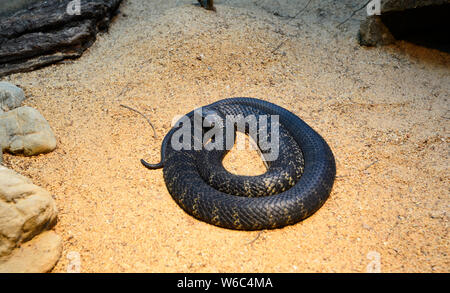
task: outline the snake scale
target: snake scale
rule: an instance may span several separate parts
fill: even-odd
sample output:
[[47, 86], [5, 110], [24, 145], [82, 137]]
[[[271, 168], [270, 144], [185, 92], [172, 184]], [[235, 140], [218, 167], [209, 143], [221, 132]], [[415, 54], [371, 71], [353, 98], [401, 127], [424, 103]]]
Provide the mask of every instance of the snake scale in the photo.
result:
[[[205, 142], [200, 149], [175, 149], [170, 142], [172, 137], [181, 126], [176, 124], [167, 134], [162, 142], [161, 153], [161, 162], [157, 164], [150, 164], [141, 159], [142, 164], [150, 169], [163, 168], [163, 176], [169, 192], [178, 205], [187, 213], [198, 219], [220, 227], [241, 230], [257, 230], [278, 228], [296, 223], [310, 216], [322, 206], [330, 194], [335, 177], [336, 170], [334, 157], [331, 150], [323, 138], [296, 115], [281, 107], [269, 102], [253, 98], [228, 98], [203, 107], [203, 112], [217, 114], [221, 119], [231, 115], [254, 115], [257, 119], [262, 115], [269, 117], [277, 116], [279, 121], [279, 153], [276, 159], [266, 162], [267, 171], [263, 175], [253, 176], [241, 176], [230, 173], [223, 167], [222, 160], [228, 151], [227, 149], [208, 149]], [[261, 134], [262, 124], [258, 123], [256, 134], [253, 138], [258, 144]], [[194, 126], [195, 111], [185, 115]], [[220, 144], [224, 146], [228, 138], [225, 134], [227, 126], [221, 125], [225, 139]], [[268, 126], [265, 133], [270, 139], [272, 126]], [[242, 132], [249, 133], [249, 126]], [[263, 157], [266, 150], [260, 150]], [[195, 136], [192, 131], [192, 143]], [[203, 133], [209, 129], [202, 129]], [[214, 142], [214, 138], [207, 143]]]

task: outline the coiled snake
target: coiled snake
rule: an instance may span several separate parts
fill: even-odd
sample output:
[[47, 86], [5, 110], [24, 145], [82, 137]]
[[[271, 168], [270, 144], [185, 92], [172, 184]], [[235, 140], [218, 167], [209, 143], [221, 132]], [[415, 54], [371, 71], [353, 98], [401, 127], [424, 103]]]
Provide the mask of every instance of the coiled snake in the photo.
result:
[[[169, 192], [180, 207], [196, 218], [214, 225], [226, 228], [242, 230], [254, 230], [278, 228], [298, 222], [310, 216], [322, 206], [328, 197], [332, 188], [336, 172], [333, 154], [324, 139], [296, 115], [285, 109], [269, 102], [252, 98], [229, 98], [211, 104], [202, 108], [203, 127], [200, 132], [204, 134], [217, 124], [203, 122], [207, 118], [205, 114], [213, 114], [221, 119], [234, 115], [245, 117], [253, 115], [259, 122], [262, 116], [269, 117], [268, 121], [273, 122], [271, 117], [278, 117], [279, 124], [266, 123], [258, 122], [256, 134], [251, 136], [261, 149], [260, 140], [265, 138], [276, 140], [272, 130], [278, 125], [279, 154], [276, 158], [266, 162], [267, 170], [264, 174], [256, 176], [238, 176], [227, 171], [222, 164], [222, 160], [227, 152], [226, 143], [234, 138], [226, 135], [227, 125], [221, 124], [219, 132], [225, 139], [215, 141], [215, 136], [208, 142], [202, 141], [200, 149], [173, 147], [173, 141], [180, 142], [179, 136], [175, 135], [182, 127], [182, 122], [172, 128], [164, 138], [161, 149], [161, 162], [157, 164], [150, 164], [141, 159], [142, 164], [150, 169], [163, 168], [163, 176]], [[195, 110], [186, 115], [186, 123], [195, 128]], [[247, 124], [245, 129], [234, 129], [230, 132], [235, 134], [236, 130], [250, 134], [250, 128]], [[221, 148], [211, 150], [207, 145], [216, 142]], [[189, 139], [195, 145], [196, 136], [191, 130]], [[269, 153], [265, 148], [261, 153], [263, 157]]]

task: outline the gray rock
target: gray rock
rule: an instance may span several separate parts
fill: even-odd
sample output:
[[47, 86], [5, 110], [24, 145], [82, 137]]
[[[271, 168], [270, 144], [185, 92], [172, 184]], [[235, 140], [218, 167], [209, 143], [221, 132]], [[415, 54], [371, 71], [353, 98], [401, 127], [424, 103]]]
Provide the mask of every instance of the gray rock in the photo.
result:
[[50, 194], [44, 189], [35, 185], [27, 178], [5, 167], [0, 166], [0, 263], [4, 262], [13, 251], [16, 248], [23, 243], [32, 239], [33, 237], [50, 228], [56, 223], [57, 215], [57, 209], [54, 201]]
[[20, 107], [0, 115], [0, 147], [3, 151], [7, 151], [16, 154], [23, 154], [26, 156], [30, 156], [42, 153], [50, 152], [56, 148], [56, 139], [48, 123], [42, 115], [36, 110], [30, 107], [24, 106], [25, 107]]
[[0, 115], [1, 113], [2, 115], [3, 111], [8, 111], [16, 108], [21, 106], [22, 103], [25, 99], [25, 95], [22, 89], [10, 83], [6, 82], [0, 82]]

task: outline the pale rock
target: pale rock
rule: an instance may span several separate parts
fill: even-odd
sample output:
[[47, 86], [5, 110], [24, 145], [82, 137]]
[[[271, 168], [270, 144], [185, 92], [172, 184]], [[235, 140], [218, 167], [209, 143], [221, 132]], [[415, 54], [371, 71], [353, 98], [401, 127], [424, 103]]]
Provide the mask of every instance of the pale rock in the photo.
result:
[[53, 231], [46, 231], [27, 242], [17, 249], [3, 262], [0, 261], [0, 273], [45, 273], [50, 271], [55, 265], [61, 256], [62, 250], [62, 242], [60, 237]]
[[26, 156], [30, 156], [42, 153], [50, 152], [56, 148], [56, 139], [46, 119], [35, 109], [25, 106], [24, 107], [20, 107], [0, 115], [0, 147], [3, 151], [7, 151], [16, 154], [22, 153]]
[[0, 165], [0, 263], [16, 248], [40, 233], [51, 228], [56, 223], [57, 217], [57, 209], [54, 200], [46, 190], [31, 183], [29, 179], [7, 168]]

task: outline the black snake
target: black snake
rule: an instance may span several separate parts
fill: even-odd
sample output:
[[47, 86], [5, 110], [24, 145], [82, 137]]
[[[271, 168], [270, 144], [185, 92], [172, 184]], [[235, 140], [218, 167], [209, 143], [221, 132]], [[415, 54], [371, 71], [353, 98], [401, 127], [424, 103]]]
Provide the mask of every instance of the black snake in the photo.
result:
[[[214, 114], [223, 119], [230, 115], [255, 116], [257, 122], [262, 115], [269, 117], [269, 122], [265, 124], [258, 122], [256, 135], [253, 139], [258, 143], [264, 134], [269, 140], [275, 138], [272, 133], [271, 117], [277, 116], [279, 121], [279, 156], [274, 160], [266, 162], [267, 170], [264, 174], [256, 176], [238, 176], [227, 171], [222, 164], [222, 160], [228, 151], [225, 147], [227, 140], [235, 138], [226, 136], [226, 125], [222, 124], [221, 133], [225, 138], [221, 141], [215, 141], [215, 136], [207, 143], [202, 143], [200, 149], [175, 149], [170, 142], [176, 131], [181, 129], [181, 123], [172, 128], [164, 138], [161, 149], [161, 162], [157, 164], [150, 164], [141, 159], [142, 164], [150, 169], [163, 168], [164, 179], [167, 187], [174, 200], [189, 214], [200, 220], [225, 228], [244, 230], [255, 230], [277, 228], [296, 223], [310, 216], [322, 206], [328, 197], [332, 188], [336, 172], [333, 154], [324, 139], [296, 115], [285, 109], [269, 102], [252, 98], [229, 98], [211, 104], [202, 108], [202, 119], [206, 119], [205, 113]], [[185, 115], [193, 130], [195, 126], [195, 110]], [[223, 146], [222, 150], [208, 149], [205, 145], [215, 142]], [[192, 130], [190, 138], [194, 146], [196, 137]], [[250, 134], [250, 128], [247, 124], [245, 128], [239, 130]], [[203, 135], [215, 125], [201, 129]], [[262, 157], [269, 152], [266, 150], [261, 150]]]

